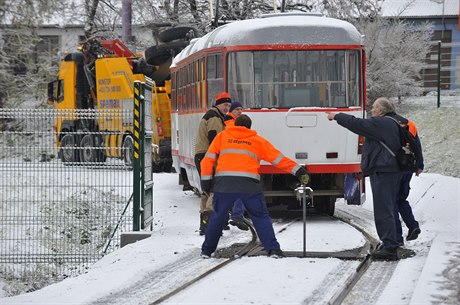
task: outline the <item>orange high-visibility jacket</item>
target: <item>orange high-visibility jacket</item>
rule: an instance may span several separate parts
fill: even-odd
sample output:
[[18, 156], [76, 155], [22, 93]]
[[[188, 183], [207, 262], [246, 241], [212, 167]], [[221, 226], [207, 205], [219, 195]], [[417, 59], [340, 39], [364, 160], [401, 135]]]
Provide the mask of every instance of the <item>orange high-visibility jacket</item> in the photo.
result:
[[224, 121], [226, 128], [232, 126], [234, 126], [236, 118], [237, 117], [233, 114], [229, 112], [229, 114], [228, 112], [224, 118]]
[[285, 156], [270, 143], [269, 141], [258, 135], [256, 131], [242, 126], [227, 126], [225, 130], [219, 133], [214, 139], [201, 163], [201, 180], [213, 180], [213, 167], [217, 160], [215, 177], [245, 177], [260, 180], [259, 171], [260, 165], [260, 161], [264, 160], [281, 169], [294, 175], [300, 167], [297, 163]]
[[417, 129], [415, 125], [412, 121], [408, 120], [407, 127], [408, 125], [409, 131], [415, 138], [417, 135]]

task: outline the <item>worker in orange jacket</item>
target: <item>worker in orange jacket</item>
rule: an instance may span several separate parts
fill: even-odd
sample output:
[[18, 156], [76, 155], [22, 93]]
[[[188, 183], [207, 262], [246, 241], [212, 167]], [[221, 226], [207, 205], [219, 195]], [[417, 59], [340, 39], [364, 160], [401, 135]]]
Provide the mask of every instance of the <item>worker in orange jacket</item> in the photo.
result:
[[[239, 199], [235, 201], [235, 202], [231, 212], [231, 216], [229, 221], [229, 225], [230, 224], [239, 228], [239, 229], [247, 231], [249, 228], [245, 221], [244, 216], [244, 206], [241, 200]], [[242, 114], [243, 108], [242, 104], [236, 101], [232, 101], [230, 108], [228, 112], [225, 116], [224, 121], [226, 127], [234, 126], [236, 118]]]
[[242, 114], [243, 108], [242, 104], [236, 101], [232, 101], [230, 108], [228, 112], [225, 116], [224, 118], [224, 122], [226, 127], [233, 126], [236, 119], [238, 117]]
[[[256, 131], [251, 130], [252, 121], [247, 115], [243, 114], [235, 120], [235, 126], [228, 127], [216, 136], [207, 151], [205, 156], [201, 162], [201, 186], [204, 193], [213, 191], [214, 195], [212, 204], [214, 212], [211, 216], [205, 236], [205, 240], [202, 246], [202, 257], [209, 258], [216, 249], [228, 211], [237, 199], [241, 199], [251, 219], [263, 246], [269, 256], [280, 257], [285, 257], [276, 238], [260, 183], [259, 167], [262, 160], [266, 161], [277, 167], [297, 176], [302, 183], [307, 184], [309, 179], [306, 169], [290, 159], [286, 157], [267, 140], [258, 135]], [[213, 169], [217, 162], [217, 166], [214, 174]]]

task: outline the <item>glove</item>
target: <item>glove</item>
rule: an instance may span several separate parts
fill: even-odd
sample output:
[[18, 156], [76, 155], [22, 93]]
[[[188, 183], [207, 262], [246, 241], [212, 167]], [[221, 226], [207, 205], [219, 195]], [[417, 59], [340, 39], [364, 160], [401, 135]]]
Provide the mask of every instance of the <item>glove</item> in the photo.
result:
[[305, 174], [301, 176], [300, 179], [299, 179], [302, 184], [306, 185], [308, 184], [310, 180], [310, 176], [307, 174]]
[[304, 167], [300, 167], [295, 174], [297, 178], [298, 178], [301, 183], [307, 185], [310, 180], [310, 178], [305, 168]]
[[206, 193], [210, 193], [212, 189], [212, 180], [203, 180], [199, 181], [201, 182], [201, 187], [202, 191]]

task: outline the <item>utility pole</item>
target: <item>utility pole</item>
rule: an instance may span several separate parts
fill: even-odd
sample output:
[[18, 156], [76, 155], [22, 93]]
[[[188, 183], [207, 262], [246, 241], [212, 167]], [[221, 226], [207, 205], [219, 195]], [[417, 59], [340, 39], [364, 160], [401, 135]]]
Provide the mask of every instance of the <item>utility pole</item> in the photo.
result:
[[127, 45], [132, 45], [133, 41], [132, 32], [132, 0], [122, 0], [122, 41]]

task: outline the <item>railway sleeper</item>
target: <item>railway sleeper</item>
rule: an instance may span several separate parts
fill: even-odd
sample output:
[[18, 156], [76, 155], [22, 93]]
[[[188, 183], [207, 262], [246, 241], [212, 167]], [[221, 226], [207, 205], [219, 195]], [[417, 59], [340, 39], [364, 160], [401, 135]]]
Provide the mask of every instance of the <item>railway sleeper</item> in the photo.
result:
[[[283, 251], [286, 257], [309, 258], [336, 258], [346, 260], [363, 260], [366, 256], [370, 248], [369, 244], [365, 244], [364, 246], [358, 248], [339, 251], [330, 252], [322, 251], [306, 251], [305, 253], [302, 251]], [[242, 243], [236, 243], [228, 247], [220, 249], [215, 253], [214, 258], [233, 258], [240, 249], [247, 245]], [[245, 256], [251, 257], [260, 256], [267, 256], [267, 253], [260, 244], [258, 244], [251, 248]]]

